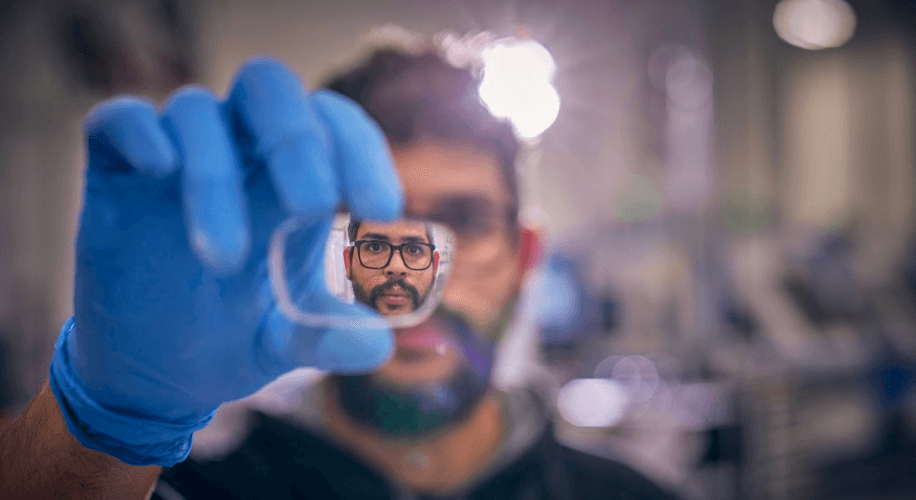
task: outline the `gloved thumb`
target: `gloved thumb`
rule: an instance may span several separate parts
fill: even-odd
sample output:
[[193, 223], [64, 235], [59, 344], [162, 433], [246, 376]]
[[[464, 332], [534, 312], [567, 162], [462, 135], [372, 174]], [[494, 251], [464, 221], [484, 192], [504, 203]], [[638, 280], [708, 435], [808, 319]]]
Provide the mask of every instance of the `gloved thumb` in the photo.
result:
[[311, 310], [320, 312], [308, 318], [307, 325], [295, 322], [278, 310], [273, 311], [268, 319], [265, 333], [268, 349], [273, 352], [284, 372], [303, 366], [308, 366], [335, 372], [355, 373], [372, 371], [386, 362], [393, 352], [394, 342], [392, 331], [375, 311], [359, 303], [347, 304], [327, 293], [320, 293]]

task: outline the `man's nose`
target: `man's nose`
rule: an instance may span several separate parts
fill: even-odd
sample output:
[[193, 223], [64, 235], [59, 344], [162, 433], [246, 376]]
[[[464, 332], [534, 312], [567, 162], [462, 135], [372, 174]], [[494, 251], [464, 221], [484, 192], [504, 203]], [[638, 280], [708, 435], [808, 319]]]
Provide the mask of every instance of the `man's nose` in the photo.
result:
[[404, 263], [399, 251], [394, 251], [388, 266], [385, 269], [385, 275], [390, 278], [398, 278], [406, 276], [408, 269]]

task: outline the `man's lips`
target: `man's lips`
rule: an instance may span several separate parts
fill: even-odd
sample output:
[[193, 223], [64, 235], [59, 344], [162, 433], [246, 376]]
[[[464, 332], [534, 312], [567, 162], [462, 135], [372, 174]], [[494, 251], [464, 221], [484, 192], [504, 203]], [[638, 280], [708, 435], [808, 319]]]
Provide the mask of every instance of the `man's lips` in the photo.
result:
[[408, 303], [410, 299], [409, 295], [405, 294], [383, 294], [378, 298], [384, 302], [390, 305], [402, 305]]
[[389, 305], [403, 305], [410, 301], [410, 294], [405, 290], [400, 287], [394, 287], [380, 294], [379, 298]]
[[395, 330], [395, 335], [396, 343], [399, 348], [405, 348], [416, 351], [428, 351], [440, 353], [452, 344], [451, 335], [447, 329], [437, 320], [432, 319], [413, 327]]

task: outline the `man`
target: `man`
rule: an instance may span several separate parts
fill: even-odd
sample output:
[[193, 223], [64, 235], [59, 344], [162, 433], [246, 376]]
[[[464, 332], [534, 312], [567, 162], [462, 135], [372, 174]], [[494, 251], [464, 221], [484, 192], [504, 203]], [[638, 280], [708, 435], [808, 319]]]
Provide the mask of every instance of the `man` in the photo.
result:
[[356, 299], [373, 308], [383, 315], [399, 315], [414, 311], [426, 300], [436, 280], [440, 255], [434, 246], [430, 231], [424, 222], [405, 219], [386, 224], [370, 221], [351, 220], [348, 226], [348, 235], [351, 245], [344, 249], [344, 262], [347, 277], [351, 282]]
[[[76, 315], [62, 330], [51, 367], [51, 383], [3, 436], [0, 488], [12, 497], [143, 498], [154, 488], [154, 498], [537, 499], [671, 498], [634, 470], [563, 447], [555, 440], [542, 403], [529, 392], [501, 393], [488, 385], [494, 346], [506, 330], [524, 273], [533, 260], [534, 236], [518, 225], [518, 195], [513, 167], [518, 146], [507, 123], [493, 119], [479, 102], [475, 77], [432, 53], [416, 55], [381, 49], [361, 66], [331, 82], [329, 92], [304, 93], [297, 79], [275, 61], [259, 60], [244, 66], [225, 102], [196, 88], [179, 91], [159, 114], [143, 102], [122, 99], [99, 107], [87, 121], [89, 160], [85, 204], [77, 244]], [[298, 256], [318, 277], [324, 239], [340, 200], [361, 220], [393, 220], [403, 212], [447, 225], [457, 236], [454, 264], [441, 307], [422, 325], [393, 332], [307, 328], [287, 322], [269, 299], [263, 263], [271, 230], [292, 213], [312, 219], [314, 239]], [[243, 442], [222, 457], [187, 461], [191, 434], [208, 423], [218, 405], [250, 394], [289, 369], [307, 364], [336, 373], [307, 391], [302, 407], [283, 415], [254, 414]], [[312, 304], [319, 310], [356, 316], [371, 314], [361, 305], [346, 306], [330, 297]], [[403, 347], [411, 347], [410, 356], [390, 355]]]

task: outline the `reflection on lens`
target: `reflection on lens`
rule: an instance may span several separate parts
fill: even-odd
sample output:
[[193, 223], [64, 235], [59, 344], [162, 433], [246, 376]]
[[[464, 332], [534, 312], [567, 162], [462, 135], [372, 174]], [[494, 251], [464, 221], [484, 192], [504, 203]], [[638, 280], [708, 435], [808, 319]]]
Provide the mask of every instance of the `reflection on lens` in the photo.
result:
[[[361, 303], [380, 313], [386, 326], [401, 328], [418, 324], [432, 312], [441, 300], [446, 279], [450, 272], [455, 238], [445, 226], [420, 219], [400, 219], [390, 222], [361, 220], [342, 215], [335, 219], [328, 235], [324, 260], [324, 288], [340, 303]], [[350, 328], [379, 328], [378, 324], [371, 326], [342, 314], [335, 314], [316, 297], [314, 277], [310, 278], [308, 259], [298, 258], [303, 252], [299, 241], [313, 241], [315, 228], [292, 218], [276, 231], [271, 252], [271, 275], [274, 293], [281, 311], [295, 322], [309, 326], [338, 325], [346, 324]]]

